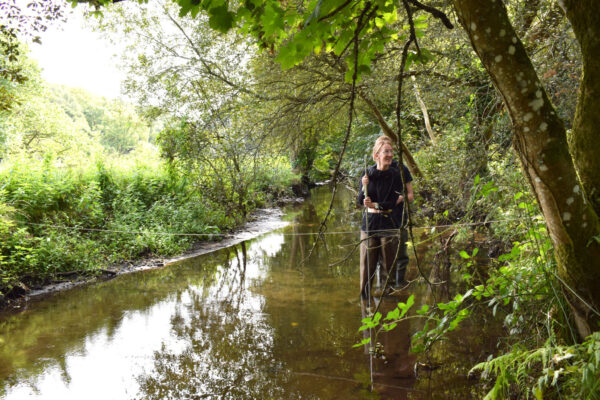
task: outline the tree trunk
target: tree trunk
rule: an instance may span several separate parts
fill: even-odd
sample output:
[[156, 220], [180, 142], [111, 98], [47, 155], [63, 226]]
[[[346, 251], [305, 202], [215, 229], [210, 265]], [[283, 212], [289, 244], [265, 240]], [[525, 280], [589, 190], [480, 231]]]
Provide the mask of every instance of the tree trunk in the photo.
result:
[[[568, 148], [565, 127], [558, 117], [539, 80], [532, 64], [510, 22], [503, 2], [496, 0], [452, 0], [459, 18], [469, 37], [473, 47], [492, 79], [496, 88], [500, 93], [509, 112], [514, 130], [514, 146], [545, 218], [549, 234], [554, 246], [559, 276], [563, 283], [564, 292], [571, 306], [578, 331], [582, 338], [598, 328], [599, 317], [590, 309], [600, 310], [600, 243], [593, 239], [600, 234], [600, 225], [597, 214], [585, 196]], [[596, 153], [597, 147], [587, 147], [580, 150], [587, 156]], [[598, 185], [585, 189], [590, 193], [598, 189]], [[578, 129], [573, 128], [573, 138], [581, 134]], [[577, 126], [585, 125], [592, 121], [584, 119]], [[586, 114], [578, 112], [579, 118], [586, 118]], [[592, 14], [594, 7], [589, 6], [588, 14]], [[582, 88], [583, 93], [589, 88]]]
[[572, 131], [568, 138], [571, 152], [584, 192], [597, 214], [600, 214], [600, 158], [597, 153], [600, 149], [600, 33], [600, 13], [597, 9], [599, 4], [596, 0], [569, 0], [563, 2], [568, 18], [571, 22], [577, 39], [581, 47], [583, 66], [583, 73]]
[[428, 111], [426, 106], [421, 97], [419, 92], [419, 88], [414, 75], [411, 78], [413, 82], [414, 91], [415, 97], [421, 109], [423, 116], [426, 129], [431, 141], [433, 146], [437, 146], [437, 141], [435, 135], [431, 126]]

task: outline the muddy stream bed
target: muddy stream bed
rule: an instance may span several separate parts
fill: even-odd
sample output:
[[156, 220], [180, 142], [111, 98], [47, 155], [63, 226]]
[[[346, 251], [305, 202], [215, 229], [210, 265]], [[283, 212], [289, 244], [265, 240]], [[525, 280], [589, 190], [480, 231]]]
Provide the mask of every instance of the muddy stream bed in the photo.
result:
[[[478, 381], [467, 377], [468, 370], [495, 350], [498, 330], [482, 321], [470, 321], [443, 342], [435, 345], [430, 357], [409, 353], [410, 337], [423, 326], [417, 319], [405, 321], [379, 339], [385, 351], [385, 359], [372, 357], [365, 348], [353, 348], [364, 336], [358, 329], [366, 308], [358, 295], [358, 251], [354, 251], [358, 239], [359, 215], [354, 206], [352, 193], [344, 190], [339, 191], [325, 239], [326, 245], [320, 244], [308, 259], [321, 220], [329, 205], [331, 189], [326, 186], [314, 189], [311, 197], [302, 204], [284, 209], [284, 227], [217, 251], [175, 261], [163, 267], [121, 275], [111, 280], [78, 287], [43, 298], [31, 300], [24, 311], [0, 314], [0, 399], [373, 399], [465, 399], [482, 397], [482, 388]], [[415, 281], [397, 297], [383, 299], [383, 311], [415, 293], [417, 305], [432, 301], [431, 292], [425, 283]], [[424, 268], [430, 270], [433, 263], [433, 251], [423, 246], [417, 249]], [[417, 278], [417, 273], [412, 256], [407, 278]], [[432, 370], [418, 366], [432, 362], [439, 367]]]

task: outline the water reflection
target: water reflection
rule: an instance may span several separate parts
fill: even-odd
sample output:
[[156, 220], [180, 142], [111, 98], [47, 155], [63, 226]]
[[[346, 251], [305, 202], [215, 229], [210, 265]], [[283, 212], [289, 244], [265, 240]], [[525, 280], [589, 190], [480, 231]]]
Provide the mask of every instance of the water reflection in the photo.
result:
[[214, 291], [190, 291], [186, 299], [181, 302], [171, 320], [171, 330], [179, 341], [184, 344], [181, 349], [170, 349], [164, 342], [161, 348], [153, 353], [153, 371], [138, 375], [137, 379], [140, 385], [140, 393], [135, 397], [143, 399], [187, 398], [239, 399], [268, 398], [282, 398], [284, 393], [280, 385], [272, 381], [273, 372], [282, 369], [281, 363], [273, 354], [273, 330], [262, 311], [264, 300], [257, 296], [241, 296], [247, 264], [247, 252], [243, 245], [235, 254], [235, 259], [227, 261], [236, 266], [223, 271], [227, 276], [222, 276], [221, 282], [228, 282]]
[[[358, 215], [354, 214], [353, 195], [340, 190], [326, 234], [309, 258], [320, 222], [329, 207], [330, 189], [319, 188], [305, 205], [288, 210], [289, 226], [255, 240], [168, 267], [119, 277], [111, 281], [69, 291], [32, 304], [21, 314], [0, 316], [0, 398], [123, 399], [203, 398], [212, 399], [272, 399], [294, 398], [325, 399], [470, 398], [475, 389], [464, 379], [457, 379], [494, 344], [480, 337], [465, 345], [465, 334], [437, 347], [435, 356], [448, 360], [449, 369], [416, 380], [412, 373], [416, 356], [408, 352], [410, 336], [421, 327], [415, 320], [403, 322], [393, 331], [379, 336], [385, 359], [351, 347], [362, 339], [358, 329], [364, 308], [358, 297], [358, 253], [352, 252], [358, 240]], [[383, 299], [380, 309], [386, 312], [413, 292], [419, 305], [430, 294], [426, 285], [416, 282], [399, 299]], [[414, 279], [418, 274], [412, 264], [406, 279]], [[420, 256], [427, 260], [426, 249], [419, 248]]]

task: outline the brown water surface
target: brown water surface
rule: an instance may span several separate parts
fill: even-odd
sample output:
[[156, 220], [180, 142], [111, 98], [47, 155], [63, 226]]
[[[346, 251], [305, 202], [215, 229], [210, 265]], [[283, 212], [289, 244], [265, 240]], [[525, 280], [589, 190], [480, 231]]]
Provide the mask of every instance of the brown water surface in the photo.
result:
[[[417, 356], [409, 353], [410, 337], [422, 327], [417, 320], [404, 321], [394, 331], [379, 337], [386, 358], [373, 357], [363, 348], [351, 348], [366, 334], [357, 330], [369, 304], [359, 301], [357, 240], [359, 216], [354, 208], [352, 195], [343, 189], [339, 194], [324, 240], [308, 259], [320, 221], [327, 211], [331, 190], [321, 186], [303, 205], [287, 210], [289, 226], [235, 246], [160, 269], [119, 276], [113, 280], [67, 291], [29, 304], [26, 310], [18, 314], [0, 315], [0, 399], [378, 399], [460, 399], [481, 397], [481, 389], [465, 377], [469, 368], [494, 349], [495, 339], [480, 322], [472, 322], [434, 349], [433, 358], [442, 364], [441, 368], [414, 376]], [[380, 308], [385, 311], [414, 293], [419, 304], [432, 300], [426, 284], [416, 282], [398, 299], [385, 299]], [[431, 267], [431, 258], [425, 247], [419, 248], [423, 265]], [[409, 275], [417, 276], [412, 259]], [[346, 258], [346, 262], [331, 265]]]

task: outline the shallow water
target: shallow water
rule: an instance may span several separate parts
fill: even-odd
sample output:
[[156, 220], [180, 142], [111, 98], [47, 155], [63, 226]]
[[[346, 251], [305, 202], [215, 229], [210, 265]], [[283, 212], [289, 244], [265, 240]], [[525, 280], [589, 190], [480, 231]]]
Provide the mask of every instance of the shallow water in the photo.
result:
[[[309, 257], [319, 223], [329, 207], [330, 187], [315, 189], [312, 197], [302, 205], [287, 210], [288, 226], [238, 245], [163, 268], [119, 276], [113, 280], [75, 289], [31, 302], [22, 313], [0, 316], [0, 399], [38, 398], [51, 399], [401, 399], [452, 399], [481, 398], [481, 389], [465, 377], [469, 368], [494, 350], [496, 338], [479, 323], [471, 323], [434, 350], [432, 357], [443, 365], [432, 372], [422, 372], [415, 378], [414, 367], [417, 357], [409, 352], [410, 336], [422, 326], [415, 320], [405, 321], [393, 331], [379, 338], [385, 350], [385, 359], [371, 357], [364, 348], [351, 348], [364, 337], [358, 331], [366, 304], [358, 299], [358, 254], [355, 250], [359, 218], [349, 191], [340, 190], [324, 239]], [[384, 311], [414, 292], [418, 304], [432, 300], [426, 284], [414, 282], [401, 298], [385, 300], [380, 309]], [[432, 262], [427, 247], [418, 249], [424, 267]], [[408, 277], [416, 277], [417, 273], [412, 259]]]

